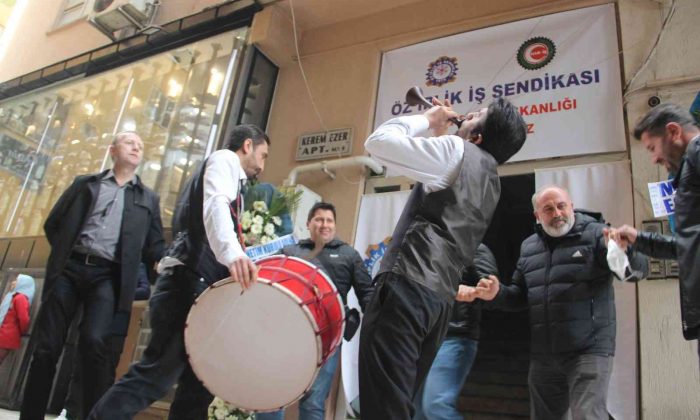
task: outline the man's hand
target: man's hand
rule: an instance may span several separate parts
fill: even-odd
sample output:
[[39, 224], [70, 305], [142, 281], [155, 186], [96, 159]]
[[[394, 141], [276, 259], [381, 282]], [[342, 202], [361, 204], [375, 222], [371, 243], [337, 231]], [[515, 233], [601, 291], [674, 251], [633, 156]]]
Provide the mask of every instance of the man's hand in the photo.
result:
[[483, 300], [489, 301], [494, 299], [498, 293], [500, 288], [500, 283], [497, 277], [493, 275], [489, 275], [488, 279], [482, 278], [478, 283], [475, 289], [475, 293], [477, 297]]
[[458, 294], [457, 292], [456, 301], [465, 302], [472, 302], [476, 299], [475, 289], [474, 287], [463, 285], [459, 285]]
[[231, 279], [240, 283], [243, 290], [247, 290], [257, 281], [258, 267], [246, 256], [242, 256], [235, 259], [233, 263], [229, 267]]
[[429, 120], [429, 127], [432, 131], [434, 136], [440, 136], [446, 134], [448, 129], [453, 123], [448, 119], [453, 118], [459, 118], [459, 114], [458, 114], [452, 110], [449, 100], [441, 101], [433, 97], [432, 102], [434, 106], [424, 113], [424, 116]]
[[473, 287], [464, 285], [460, 285], [457, 293], [456, 300], [462, 302], [472, 302], [477, 298], [488, 301], [493, 300], [498, 293], [500, 286], [500, 282], [496, 276], [490, 275], [488, 279], [482, 278], [478, 283], [476, 287]]
[[626, 240], [630, 244], [634, 244], [638, 235], [638, 231], [633, 227], [625, 224], [618, 228], [617, 229], [619, 235], [621, 239]]
[[629, 245], [634, 243], [636, 239], [637, 235], [637, 231], [632, 227], [628, 225], [624, 225], [619, 228], [607, 228], [603, 229], [603, 233], [605, 241], [607, 247], [609, 240], [615, 241], [622, 250], [626, 250]]

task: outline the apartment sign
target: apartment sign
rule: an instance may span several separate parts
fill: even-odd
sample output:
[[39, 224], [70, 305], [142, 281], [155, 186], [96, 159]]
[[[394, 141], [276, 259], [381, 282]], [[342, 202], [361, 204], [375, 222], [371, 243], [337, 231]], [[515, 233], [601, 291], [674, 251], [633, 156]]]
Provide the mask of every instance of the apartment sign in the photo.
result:
[[296, 157], [296, 161], [300, 161], [331, 157], [337, 157], [346, 156], [351, 154], [352, 138], [352, 128], [345, 128], [301, 135], [298, 139], [298, 145]]

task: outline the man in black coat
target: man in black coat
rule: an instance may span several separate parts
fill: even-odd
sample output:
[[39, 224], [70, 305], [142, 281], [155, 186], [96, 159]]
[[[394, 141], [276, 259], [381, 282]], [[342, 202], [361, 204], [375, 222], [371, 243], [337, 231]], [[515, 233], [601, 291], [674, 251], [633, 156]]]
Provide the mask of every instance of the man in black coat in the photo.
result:
[[[631, 242], [638, 251], [655, 258], [670, 259], [678, 259], [681, 310], [683, 334], [686, 340], [697, 340], [700, 336], [700, 129], [690, 113], [677, 105], [671, 104], [663, 104], [654, 108], [645, 115], [635, 127], [634, 136], [641, 141], [652, 156], [653, 163], [665, 166], [668, 171], [675, 174], [673, 184], [677, 191], [674, 201], [675, 205], [676, 231], [674, 236], [666, 236], [649, 232], [637, 232], [633, 227], [626, 225], [619, 228], [622, 238]], [[700, 345], [697, 353], [700, 360]]]
[[34, 353], [26, 384], [20, 419], [26, 420], [43, 420], [56, 369], [71, 321], [82, 303], [84, 310], [83, 321], [80, 326], [80, 351], [83, 365], [83, 412], [89, 412], [92, 406], [109, 387], [112, 379], [109, 344], [110, 328], [116, 312], [130, 311], [136, 287], [139, 265], [142, 260], [150, 267], [162, 256], [164, 245], [158, 195], [143, 184], [135, 173], [143, 157], [143, 142], [135, 132], [123, 132], [115, 136], [109, 152], [114, 162], [113, 169], [96, 174], [78, 176], [52, 208], [44, 227], [51, 249], [47, 265], [42, 304], [33, 332]]
[[[607, 261], [607, 245], [609, 237], [621, 242], [615, 230], [609, 230], [599, 214], [574, 210], [569, 194], [565, 189], [555, 186], [547, 186], [537, 191], [532, 198], [537, 223], [536, 232], [525, 240], [510, 285], [501, 285], [499, 292], [488, 296], [477, 291], [476, 296], [488, 300], [495, 298], [493, 305], [506, 310], [529, 309], [531, 336], [531, 358], [528, 378], [531, 402], [531, 418], [536, 419], [564, 419], [570, 410], [573, 419], [607, 419], [606, 399], [615, 349], [616, 320], [612, 274]], [[645, 256], [627, 250], [631, 268], [646, 275], [647, 263]]]

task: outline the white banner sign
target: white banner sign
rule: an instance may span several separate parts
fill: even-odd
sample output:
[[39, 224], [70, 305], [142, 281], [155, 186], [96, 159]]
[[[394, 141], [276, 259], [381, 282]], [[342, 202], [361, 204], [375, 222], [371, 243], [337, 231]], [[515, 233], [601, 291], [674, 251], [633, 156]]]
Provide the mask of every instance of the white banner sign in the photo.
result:
[[648, 183], [649, 194], [654, 214], [654, 217], [662, 217], [674, 214], [674, 200], [676, 191], [672, 184], [671, 180], [653, 183]]
[[[407, 201], [410, 191], [363, 195], [361, 202], [355, 240], [355, 248], [363, 258], [365, 265], [374, 279], [394, 228]], [[344, 341], [341, 354], [342, 366], [342, 379], [347, 402], [352, 403], [359, 395], [358, 363], [359, 343], [359, 330], [350, 342]], [[347, 300], [348, 305], [360, 309], [354, 290], [350, 290]]]
[[411, 86], [420, 86], [426, 95], [450, 100], [456, 111], [463, 114], [487, 106], [493, 99], [503, 97], [517, 105], [528, 126], [528, 138], [522, 149], [510, 161], [516, 161], [582, 154], [622, 151], [626, 149], [624, 129], [616, 21], [613, 3], [534, 18], [437, 39], [387, 52], [383, 56], [374, 126], [397, 116], [420, 113], [425, 110], [405, 104], [405, 94]]

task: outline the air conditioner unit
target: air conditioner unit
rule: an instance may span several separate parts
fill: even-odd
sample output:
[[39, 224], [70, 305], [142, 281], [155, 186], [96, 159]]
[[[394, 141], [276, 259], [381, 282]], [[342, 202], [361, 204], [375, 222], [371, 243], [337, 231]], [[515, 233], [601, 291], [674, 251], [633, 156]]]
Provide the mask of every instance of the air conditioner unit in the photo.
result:
[[93, 7], [89, 15], [89, 20], [102, 31], [111, 33], [125, 28], [132, 27], [143, 28], [147, 22], [152, 8], [151, 2], [147, 0], [95, 0]]

